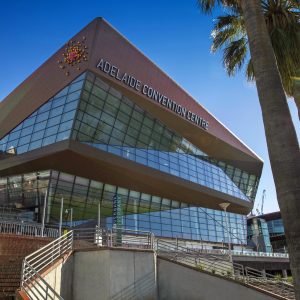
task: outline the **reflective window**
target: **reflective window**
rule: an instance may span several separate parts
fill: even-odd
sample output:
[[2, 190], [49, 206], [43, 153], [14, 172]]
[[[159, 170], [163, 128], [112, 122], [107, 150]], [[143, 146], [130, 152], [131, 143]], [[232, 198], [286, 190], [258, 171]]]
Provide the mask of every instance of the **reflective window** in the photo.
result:
[[85, 76], [85, 74], [83, 74], [60, 92], [39, 108], [21, 123], [6, 136], [0, 140], [0, 151], [7, 152], [14, 154], [20, 154], [69, 138], [77, 106]]
[[[151, 231], [158, 236], [224, 243], [228, 242], [228, 234], [224, 212], [215, 210], [192, 206], [180, 202], [111, 185], [55, 171], [41, 171], [22, 175], [0, 178], [0, 205], [19, 211], [16, 215], [19, 219], [28, 219], [32, 221], [41, 221], [43, 203], [46, 189], [48, 189], [47, 223], [58, 224], [61, 201], [64, 197], [64, 209], [73, 208], [73, 216], [74, 226], [97, 218], [98, 203], [101, 202], [101, 223], [103, 227], [111, 227], [113, 222], [113, 199], [116, 195], [121, 199], [123, 220], [123, 227], [129, 229]], [[231, 239], [234, 244], [246, 244], [246, 216], [229, 213]], [[64, 213], [64, 223], [68, 224], [70, 216]]]
[[256, 194], [258, 178], [243, 171], [212, 158], [160, 122], [113, 88], [109, 86], [90, 73], [85, 83], [83, 93], [80, 103], [76, 120], [74, 127], [73, 138], [97, 148], [134, 161], [198, 184], [200, 184], [219, 191], [247, 201], [254, 199]]
[[[228, 234], [224, 212], [205, 208], [192, 206], [185, 203], [172, 200], [119, 187], [56, 171], [52, 171], [49, 184], [48, 213], [47, 220], [51, 223], [58, 224], [61, 199], [64, 198], [64, 210], [73, 207], [73, 220], [75, 225], [83, 223], [97, 218], [98, 203], [101, 202], [101, 222], [103, 226], [110, 228], [113, 224], [113, 199], [115, 195], [121, 199], [123, 220], [123, 228], [146, 231], [151, 231], [158, 236], [224, 243], [228, 243]], [[230, 224], [231, 239], [234, 244], [246, 244], [246, 216], [228, 213], [228, 217]], [[8, 188], [7, 182], [11, 182], [15, 185], [14, 193], [17, 195], [22, 194], [22, 176], [16, 177], [5, 178], [0, 178], [0, 182], [4, 188]], [[64, 215], [64, 222], [68, 224], [68, 215]], [[33, 198], [37, 196], [34, 193]]]

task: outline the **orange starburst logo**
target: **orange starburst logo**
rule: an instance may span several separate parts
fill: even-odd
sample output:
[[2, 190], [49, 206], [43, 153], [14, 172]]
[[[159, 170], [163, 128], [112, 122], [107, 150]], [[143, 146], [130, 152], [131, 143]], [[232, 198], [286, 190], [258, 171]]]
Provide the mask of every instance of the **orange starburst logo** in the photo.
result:
[[66, 49], [65, 47], [63, 54], [62, 52], [62, 58], [57, 61], [58, 64], [61, 69], [65, 70], [65, 74], [68, 76], [70, 73], [71, 68], [69, 67], [76, 67], [78, 71], [79, 69], [80, 71], [80, 65], [83, 61], [87, 61], [88, 51], [87, 52], [88, 47], [84, 44], [86, 39], [84, 36], [81, 41], [70, 40], [66, 45]]

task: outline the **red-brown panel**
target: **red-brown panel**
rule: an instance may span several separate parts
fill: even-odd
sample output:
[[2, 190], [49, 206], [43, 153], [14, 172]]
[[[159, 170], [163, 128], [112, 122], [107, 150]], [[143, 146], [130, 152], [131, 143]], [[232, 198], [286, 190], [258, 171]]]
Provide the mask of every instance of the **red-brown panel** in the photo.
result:
[[[85, 70], [90, 70], [101, 76], [120, 89], [145, 109], [192, 142], [213, 157], [230, 163], [257, 175], [261, 175], [262, 161], [248, 148], [171, 79], [114, 29], [104, 19], [98, 18], [89, 24], [71, 39], [79, 42], [85, 36], [88, 54], [88, 61], [80, 63], [80, 71], [75, 67], [69, 68], [70, 73], [67, 77], [64, 69], [60, 69], [57, 61], [61, 59], [64, 51], [65, 45], [60, 49], [11, 93], [0, 106], [0, 139], [36, 109], [68, 84]], [[202, 117], [210, 123], [207, 131], [199, 127], [182, 117], [169, 110], [119, 81], [104, 73], [95, 67], [102, 57], [114, 64], [122, 71], [134, 76], [142, 82], [154, 88], [173, 100]]]

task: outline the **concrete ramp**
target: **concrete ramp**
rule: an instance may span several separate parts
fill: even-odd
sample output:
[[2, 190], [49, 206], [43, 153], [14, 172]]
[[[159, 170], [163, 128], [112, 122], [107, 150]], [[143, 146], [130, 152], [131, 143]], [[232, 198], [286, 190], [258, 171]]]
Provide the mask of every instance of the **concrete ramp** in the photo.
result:
[[180, 263], [174, 262], [167, 259], [159, 258], [157, 260], [157, 270], [158, 296], [160, 300], [166, 300], [170, 299], [175, 300], [220, 300], [241, 300], [239, 299], [248, 300], [264, 300], [285, 299], [276, 295], [271, 296], [263, 292], [234, 281], [220, 276], [210, 274], [207, 272], [200, 271], [193, 267], [186, 266]]

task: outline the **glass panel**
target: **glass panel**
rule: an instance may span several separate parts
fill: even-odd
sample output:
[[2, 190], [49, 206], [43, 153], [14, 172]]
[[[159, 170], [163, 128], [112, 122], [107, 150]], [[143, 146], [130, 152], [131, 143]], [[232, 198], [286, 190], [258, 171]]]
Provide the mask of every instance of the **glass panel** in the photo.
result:
[[90, 74], [88, 75], [93, 78], [94, 83], [89, 82], [85, 98], [89, 101], [81, 100], [74, 127], [76, 131], [72, 136], [77, 140], [111, 153], [184, 179], [239, 198], [248, 201], [255, 198], [257, 188], [258, 178], [254, 176], [254, 180], [249, 180], [249, 174], [210, 157], [185, 139], [169, 129], [163, 124], [113, 88], [107, 89], [107, 84]]
[[[82, 86], [83, 82], [78, 79], [75, 79], [76, 83], [69, 85], [72, 87], [66, 87], [54, 97], [50, 99], [22, 122], [13, 130], [0, 140], [0, 150], [9, 151], [13, 154], [19, 154], [66, 139], [70, 137], [70, 130], [72, 127], [78, 102], [80, 95], [80, 91], [73, 92]], [[86, 75], [82, 76], [83, 79]]]

